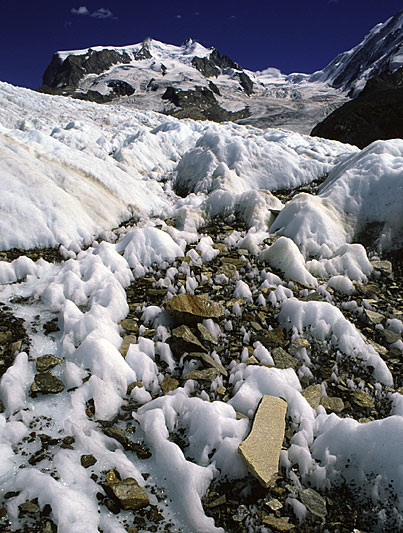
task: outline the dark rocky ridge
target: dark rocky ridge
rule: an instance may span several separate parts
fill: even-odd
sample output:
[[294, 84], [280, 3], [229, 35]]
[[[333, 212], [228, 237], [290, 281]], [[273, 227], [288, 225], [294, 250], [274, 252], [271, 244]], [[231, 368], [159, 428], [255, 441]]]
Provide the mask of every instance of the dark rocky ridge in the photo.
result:
[[355, 145], [362, 149], [372, 142], [381, 139], [403, 138], [403, 67], [392, 73], [384, 73], [369, 80], [361, 94], [355, 99], [338, 108], [312, 130], [311, 135], [336, 140]]
[[167, 113], [178, 118], [190, 118], [196, 120], [211, 120], [216, 122], [220, 122], [236, 120], [248, 117], [250, 113], [247, 108], [237, 112], [231, 112], [226, 110], [219, 105], [212, 91], [206, 88], [196, 86], [194, 90], [186, 91], [172, 87], [168, 87], [162, 97], [175, 105], [178, 109], [170, 111]]
[[43, 76], [43, 82], [42, 89], [48, 88], [52, 89], [63, 88], [75, 88], [84, 76], [91, 73], [100, 74], [115, 64], [120, 63], [128, 64], [131, 61], [130, 56], [124, 52], [121, 54], [113, 50], [104, 49], [100, 51], [96, 51], [89, 49], [88, 54], [82, 55], [69, 55], [63, 61], [58, 53], [54, 54], [50, 63]]

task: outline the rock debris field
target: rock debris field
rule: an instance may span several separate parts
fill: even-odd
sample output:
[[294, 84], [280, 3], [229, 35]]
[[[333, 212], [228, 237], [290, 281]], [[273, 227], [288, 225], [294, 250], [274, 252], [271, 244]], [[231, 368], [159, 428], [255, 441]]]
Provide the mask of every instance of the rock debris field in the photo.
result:
[[0, 307], [0, 523], [1, 531], [64, 532], [346, 532], [399, 531], [403, 526], [403, 477], [401, 444], [403, 437], [403, 327], [402, 260], [403, 140], [379, 141], [363, 149], [283, 131], [169, 118], [150, 112], [138, 112], [44, 95], [0, 84], [0, 94], [10, 112], [0, 114], [1, 171], [9, 187], [1, 198]]

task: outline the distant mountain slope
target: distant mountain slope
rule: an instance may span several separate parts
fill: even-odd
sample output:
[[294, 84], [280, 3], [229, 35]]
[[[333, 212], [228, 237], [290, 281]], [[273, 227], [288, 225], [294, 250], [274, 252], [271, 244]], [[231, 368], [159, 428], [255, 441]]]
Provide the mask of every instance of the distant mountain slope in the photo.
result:
[[44, 74], [41, 92], [57, 94], [103, 103], [118, 102], [122, 105], [160, 112], [182, 118], [205, 119], [216, 121], [235, 121], [260, 127], [282, 127], [307, 134], [315, 124], [347, 100], [336, 90], [323, 83], [310, 83], [306, 74], [284, 76], [276, 68], [254, 73], [244, 69], [229, 57], [221, 54], [214, 48], [209, 48], [189, 39], [179, 47], [150, 39], [140, 43], [123, 47], [102, 46], [81, 50], [56, 52]]
[[403, 65], [403, 9], [385, 22], [377, 25], [369, 32], [359, 44], [350, 50], [340, 54], [334, 59], [322, 70], [315, 73], [310, 77], [310, 81], [318, 81], [325, 82], [344, 91], [348, 91], [350, 96], [356, 96], [364, 87], [368, 79], [386, 72], [393, 72]]
[[396, 138], [403, 138], [403, 68], [399, 68], [396, 72], [384, 74], [370, 79], [358, 97], [346, 103], [329, 115], [312, 130], [311, 135], [336, 140], [355, 145], [362, 148], [379, 139], [385, 140]]

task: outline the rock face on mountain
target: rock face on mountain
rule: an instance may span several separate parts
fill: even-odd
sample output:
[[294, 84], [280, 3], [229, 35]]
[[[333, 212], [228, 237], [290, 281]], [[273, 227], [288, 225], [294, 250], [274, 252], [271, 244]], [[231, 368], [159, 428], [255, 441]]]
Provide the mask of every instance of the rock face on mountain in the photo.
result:
[[258, 127], [282, 127], [308, 134], [313, 126], [347, 100], [339, 91], [323, 84], [306, 83], [308, 75], [285, 76], [275, 69], [273, 77], [269, 71], [253, 72], [245, 70], [237, 63], [214, 48], [207, 48], [189, 38], [180, 46], [171, 45], [149, 39], [141, 43], [122, 47], [93, 47], [89, 49], [57, 52], [45, 72], [40, 92], [68, 96], [104, 104], [112, 102], [139, 109], [152, 110], [180, 118], [206, 119], [218, 122], [233, 121]]
[[352, 49], [339, 55], [321, 71], [315, 73], [310, 77], [311, 81], [322, 81], [348, 92], [350, 96], [356, 96], [364, 87], [368, 79], [384, 73], [396, 71], [403, 63], [403, 10], [381, 24], [376, 25], [364, 38], [359, 44]]
[[327, 138], [355, 145], [362, 148], [374, 141], [380, 139], [403, 138], [403, 67], [394, 72], [380, 75], [369, 80], [359, 97], [345, 104], [336, 110], [312, 130], [311, 135]]
[[43, 86], [53, 89], [64, 88], [68, 87], [73, 88], [77, 87], [80, 80], [85, 76], [89, 74], [100, 74], [108, 69], [113, 65], [119, 63], [127, 64], [131, 60], [129, 55], [125, 52], [119, 53], [113, 50], [104, 49], [97, 51], [90, 49], [82, 55], [69, 55], [64, 58], [57, 53], [53, 57], [43, 76]]
[[250, 114], [246, 105], [237, 105], [235, 110], [228, 110], [216, 98], [222, 94], [218, 86], [210, 80], [222, 76], [226, 85], [230, 85], [233, 91], [243, 92], [243, 100], [254, 93], [254, 82], [235, 61], [214, 49], [207, 49], [189, 38], [180, 48], [148, 39], [141, 44], [120, 48], [98, 47], [68, 52], [58, 52], [53, 57], [43, 76], [43, 85], [39, 90], [46, 93], [57, 94], [104, 103], [131, 96], [136, 92], [139, 97], [134, 103], [138, 107], [141, 96], [150, 101], [150, 95], [154, 92], [151, 109], [182, 118], [207, 119], [219, 122], [246, 119]]

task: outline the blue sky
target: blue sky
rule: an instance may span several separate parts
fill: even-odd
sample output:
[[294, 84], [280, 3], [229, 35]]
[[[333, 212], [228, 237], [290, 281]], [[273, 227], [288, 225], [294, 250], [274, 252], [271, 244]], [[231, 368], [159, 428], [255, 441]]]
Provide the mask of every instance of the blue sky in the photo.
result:
[[55, 51], [84, 48], [97, 45], [124, 45], [137, 43], [149, 37], [173, 44], [180, 44], [189, 36], [207, 46], [214, 46], [246, 68], [260, 70], [270, 66], [280, 68], [282, 72], [312, 72], [324, 67], [335, 55], [352, 47], [376, 24], [384, 21], [403, 7], [401, 0], [280, 0], [245, 0], [241, 2], [222, 0], [182, 0], [126, 1], [48, 0], [33, 2], [3, 0], [0, 39], [0, 80], [27, 87], [35, 88], [41, 85], [41, 77]]

